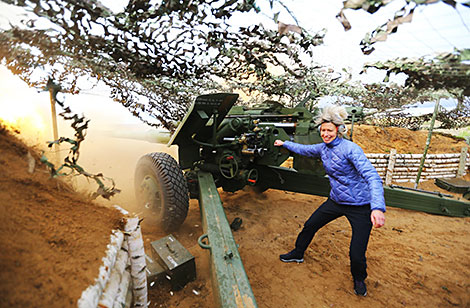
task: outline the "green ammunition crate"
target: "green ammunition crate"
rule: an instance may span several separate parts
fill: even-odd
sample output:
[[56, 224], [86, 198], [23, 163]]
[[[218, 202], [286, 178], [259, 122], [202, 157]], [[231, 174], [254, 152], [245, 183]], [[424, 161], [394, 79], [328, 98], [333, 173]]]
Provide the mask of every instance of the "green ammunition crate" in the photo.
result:
[[196, 274], [195, 259], [171, 234], [167, 236], [151, 243], [153, 259], [159, 263], [163, 267], [170, 282], [172, 290], [176, 291], [181, 289], [189, 282], [195, 280]]
[[166, 272], [164, 268], [155, 260], [153, 258], [149, 257], [149, 258], [146, 263], [147, 263], [147, 282], [149, 286], [150, 287], [154, 286], [156, 283], [160, 283], [166, 280], [165, 278], [166, 274]]

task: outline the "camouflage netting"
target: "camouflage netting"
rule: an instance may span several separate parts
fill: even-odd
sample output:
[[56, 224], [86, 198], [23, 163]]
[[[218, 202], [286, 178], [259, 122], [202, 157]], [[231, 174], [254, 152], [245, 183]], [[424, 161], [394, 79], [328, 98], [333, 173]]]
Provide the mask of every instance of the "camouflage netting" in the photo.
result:
[[[423, 125], [431, 119], [431, 114], [416, 116], [397, 111], [414, 102], [434, 101], [444, 98], [454, 97], [459, 101], [456, 109], [449, 111], [441, 108], [436, 118], [439, 128], [457, 128], [470, 125], [470, 68], [469, 61], [470, 49], [456, 51], [452, 53], [444, 53], [432, 59], [421, 58], [416, 60], [405, 58], [365, 65], [365, 68], [372, 67], [387, 71], [385, 83], [392, 73], [405, 73], [407, 77], [405, 87], [385, 86], [377, 84], [366, 86], [369, 95], [361, 94], [355, 97], [363, 107], [377, 108], [378, 112], [366, 120], [373, 124], [383, 126], [396, 126], [415, 130], [423, 128]], [[407, 0], [405, 5], [396, 12], [394, 18], [384, 23], [366, 35], [360, 44], [362, 52], [367, 55], [373, 52], [375, 43], [387, 40], [388, 35], [395, 33], [401, 24], [411, 22], [416, 8], [421, 5], [428, 5], [440, 2], [444, 3], [456, 9], [458, 5], [470, 8], [470, 1], [436, 0]], [[343, 7], [336, 17], [342, 24], [346, 32], [352, 28], [345, 14], [345, 10], [350, 9], [356, 10], [361, 9], [373, 14], [391, 2], [391, 0], [348, 0], [343, 2]]]
[[[259, 12], [253, 0], [216, 1], [212, 0], [163, 0], [154, 5], [144, 0], [131, 0], [122, 12], [114, 13], [96, 0], [75, 1], [71, 0], [6, 0], [2, 2], [25, 8], [33, 14], [20, 25], [0, 32], [0, 60], [14, 73], [18, 75], [31, 86], [39, 87], [45, 85], [50, 78], [62, 86], [64, 92], [79, 93], [78, 78], [91, 76], [103, 81], [112, 88], [112, 98], [121, 103], [143, 121], [149, 124], [174, 129], [175, 121], [182, 118], [189, 104], [197, 94], [222, 88], [213, 81], [214, 76], [225, 80], [246, 79], [253, 76], [260, 80], [269, 75], [267, 68], [269, 64], [281, 66], [295, 74], [292, 67], [303, 67], [298, 55], [311, 52], [311, 47], [322, 43], [323, 34], [309, 35], [297, 26], [280, 23], [278, 31], [269, 30], [260, 25], [248, 25], [241, 27], [229, 26], [229, 20], [235, 15]], [[44, 18], [50, 22], [47, 28], [37, 26], [44, 25]]]
[[94, 174], [87, 172], [83, 167], [78, 164], [80, 153], [80, 144], [84, 141], [88, 124], [91, 121], [87, 119], [82, 115], [80, 116], [76, 114], [67, 106], [62, 102], [57, 99], [57, 95], [60, 90], [60, 87], [52, 82], [52, 80], [48, 80], [46, 87], [49, 91], [54, 102], [63, 108], [63, 112], [58, 114], [66, 121], [71, 121], [71, 127], [74, 129], [75, 133], [73, 138], [61, 137], [56, 140], [47, 142], [50, 149], [55, 145], [59, 145], [65, 143], [69, 145], [69, 152], [62, 163], [56, 162], [59, 165], [50, 162], [46, 155], [43, 154], [40, 160], [43, 163], [49, 168], [51, 177], [55, 177], [72, 175], [76, 176], [81, 175], [95, 182], [98, 186], [97, 190], [89, 196], [92, 200], [100, 196], [106, 199], [108, 199], [121, 191], [117, 188], [116, 188], [114, 180], [103, 175], [102, 173]]
[[[421, 5], [427, 5], [442, 2], [456, 9], [457, 5], [461, 5], [470, 8], [470, 1], [462, 1], [458, 2], [453, 0], [406, 0], [406, 4], [399, 10], [395, 14], [394, 18], [379, 26], [371, 32], [366, 34], [364, 39], [360, 42], [361, 49], [364, 54], [371, 54], [375, 49], [372, 45], [378, 42], [387, 40], [389, 34], [397, 32], [398, 26], [404, 23], [411, 23], [415, 9]], [[373, 14], [383, 7], [393, 1], [391, 0], [347, 0], [343, 2], [343, 7], [336, 17], [341, 23], [346, 31], [350, 30], [352, 27], [344, 13], [345, 9], [352, 9], [356, 10], [361, 9]]]
[[[380, 106], [380, 99], [392, 108], [398, 108], [412, 101], [434, 101], [444, 97], [452, 97], [457, 99], [458, 103], [456, 108], [450, 111], [441, 110], [436, 119], [441, 123], [440, 128], [456, 128], [470, 125], [470, 48], [449, 53], [443, 53], [433, 58], [408, 59], [404, 58], [390, 61], [365, 64], [365, 68], [375, 68], [387, 71], [385, 82], [392, 73], [404, 73], [408, 76], [405, 83], [405, 87], [385, 88], [378, 86], [370, 86], [369, 90], [376, 91], [377, 95], [370, 102], [372, 106]], [[399, 120], [400, 115], [393, 115], [388, 113], [381, 122], [396, 126], [406, 127], [415, 129], [428, 120], [431, 115], [426, 115], [419, 117], [403, 117]]]
[[[77, 1], [73, 0], [2, 0], [7, 3], [27, 10], [29, 14], [22, 23], [0, 32], [0, 62], [32, 86], [43, 87], [50, 78], [62, 87], [61, 92], [79, 93], [81, 78], [91, 78], [92, 85], [99, 79], [111, 88], [111, 97], [128, 108], [131, 113], [148, 124], [173, 130], [196, 95], [209, 92], [243, 90], [257, 102], [265, 100], [277, 100], [290, 107], [300, 103], [314, 105], [324, 96], [335, 98], [338, 103], [347, 103], [376, 110], [376, 114], [368, 118], [375, 124], [406, 127], [414, 129], [421, 126], [430, 116], [414, 117], [396, 111], [416, 102], [434, 101], [443, 97], [456, 97], [459, 102], [458, 109], [448, 112], [443, 109], [438, 118], [443, 127], [457, 127], [468, 125], [469, 70], [467, 50], [448, 54], [429, 61], [402, 59], [368, 65], [387, 71], [387, 75], [403, 72], [409, 76], [405, 87], [381, 84], [365, 85], [351, 82], [349, 72], [335, 72], [320, 65], [304, 65], [300, 58], [304, 55], [311, 55], [312, 47], [322, 44], [323, 34], [309, 34], [297, 25], [288, 25], [278, 21], [278, 14], [274, 14], [273, 21], [279, 27], [275, 31], [254, 23], [259, 21], [252, 17], [259, 11], [254, 0], [215, 1], [211, 0], [164, 0], [153, 2], [142, 0], [131, 0], [122, 11], [115, 13], [96, 0]], [[363, 9], [373, 13], [390, 1], [345, 1], [344, 8]], [[236, 27], [236, 18], [246, 15], [254, 24]], [[275, 3], [292, 15], [288, 8], [280, 1], [264, 0], [272, 8]], [[437, 1], [408, 1], [413, 5], [427, 4]], [[269, 67], [282, 68], [283, 73], [274, 75]], [[454, 1], [443, 1], [454, 6]]]
[[[400, 112], [387, 111], [389, 112], [379, 113], [375, 114], [366, 118], [364, 122], [371, 124], [384, 127], [400, 127], [412, 130], [417, 130], [425, 128], [425, 125], [432, 119], [432, 114], [426, 114], [418, 116], [407, 115]], [[450, 111], [440, 108], [439, 112], [436, 117], [438, 123], [433, 127], [443, 129], [463, 128], [470, 125], [470, 117], [468, 111], [464, 111], [452, 110]], [[470, 99], [466, 98], [464, 102], [467, 110], [469, 109]]]

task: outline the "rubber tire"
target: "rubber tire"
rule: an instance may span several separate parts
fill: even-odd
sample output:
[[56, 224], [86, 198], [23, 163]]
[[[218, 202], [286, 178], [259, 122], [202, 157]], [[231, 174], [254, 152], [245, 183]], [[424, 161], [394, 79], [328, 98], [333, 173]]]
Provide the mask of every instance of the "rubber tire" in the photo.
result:
[[160, 195], [162, 202], [160, 207], [157, 211], [156, 221], [164, 231], [172, 231], [178, 229], [185, 219], [187, 215], [189, 206], [189, 192], [186, 180], [176, 160], [171, 155], [161, 152], [154, 152], [146, 155], [140, 158], [136, 166], [134, 182], [137, 201], [147, 216], [153, 207], [157, 209], [158, 205], [150, 204], [150, 209], [145, 208], [147, 201], [141, 190], [141, 184], [147, 176], [151, 177], [159, 187]]

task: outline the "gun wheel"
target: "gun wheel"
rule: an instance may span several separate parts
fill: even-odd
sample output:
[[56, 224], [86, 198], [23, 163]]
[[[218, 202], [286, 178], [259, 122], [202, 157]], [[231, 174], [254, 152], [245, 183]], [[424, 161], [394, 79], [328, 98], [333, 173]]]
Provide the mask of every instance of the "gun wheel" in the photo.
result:
[[142, 209], [145, 217], [154, 217], [165, 231], [169, 231], [177, 229], [184, 221], [187, 215], [189, 204], [189, 193], [186, 181], [182, 172], [178, 164], [174, 158], [167, 153], [155, 152], [146, 155], [140, 158], [136, 166], [134, 183], [137, 202]]

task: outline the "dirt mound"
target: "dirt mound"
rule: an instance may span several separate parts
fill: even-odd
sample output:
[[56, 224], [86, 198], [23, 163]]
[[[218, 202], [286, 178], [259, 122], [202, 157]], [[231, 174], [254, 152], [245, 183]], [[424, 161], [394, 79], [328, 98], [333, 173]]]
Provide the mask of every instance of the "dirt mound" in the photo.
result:
[[[35, 149], [29, 148], [3, 127], [0, 122], [0, 241], [2, 245], [0, 256], [0, 307], [75, 307], [82, 291], [94, 282], [106, 251], [106, 247], [110, 240], [111, 230], [118, 228], [122, 215], [119, 211], [94, 204], [73, 191], [70, 186], [59, 179], [51, 179], [50, 174], [39, 162], [39, 156]], [[35, 165], [33, 172], [33, 161]]]
[[[389, 153], [392, 148], [396, 149], [397, 153], [406, 154], [422, 154], [427, 140], [428, 131], [413, 131], [406, 129], [394, 127], [378, 127], [366, 125], [355, 125], [353, 128], [353, 141], [363, 148], [366, 153]], [[464, 139], [451, 136], [440, 133], [433, 132], [428, 153], [460, 153], [462, 147], [468, 146]]]

